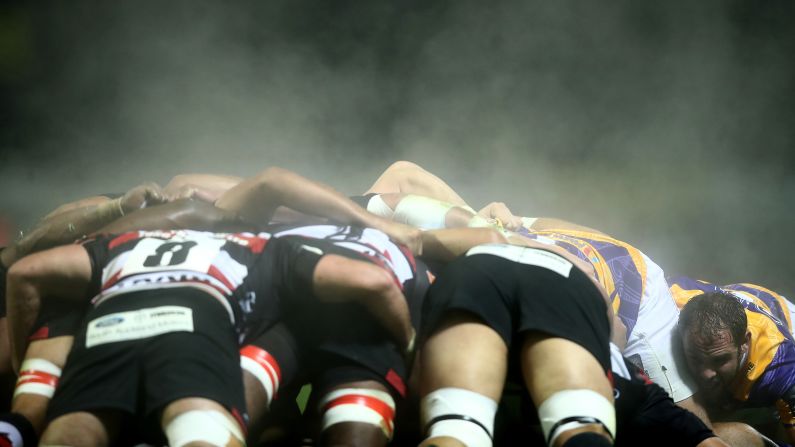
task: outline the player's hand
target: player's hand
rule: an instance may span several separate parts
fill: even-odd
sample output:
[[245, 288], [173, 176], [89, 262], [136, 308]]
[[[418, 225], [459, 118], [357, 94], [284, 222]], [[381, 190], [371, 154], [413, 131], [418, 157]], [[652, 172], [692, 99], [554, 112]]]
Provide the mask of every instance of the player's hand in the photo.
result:
[[379, 229], [388, 235], [393, 240], [396, 242], [406, 246], [416, 257], [422, 254], [422, 230], [412, 226], [384, 219], [384, 223]]
[[167, 201], [170, 202], [182, 199], [189, 199], [198, 200], [212, 204], [215, 200], [215, 196], [204, 189], [198, 186], [190, 184], [185, 184], [175, 189], [169, 190], [168, 189], [164, 190], [164, 194]]
[[514, 215], [512, 213], [505, 203], [501, 202], [492, 202], [481, 209], [477, 214], [487, 219], [497, 219], [502, 223], [503, 227], [509, 230], [515, 230], [521, 226], [522, 224], [521, 218]]
[[164, 203], [166, 199], [160, 186], [153, 182], [149, 182], [137, 186], [129, 190], [124, 196], [120, 198], [120, 206], [124, 213], [127, 214], [139, 209]]

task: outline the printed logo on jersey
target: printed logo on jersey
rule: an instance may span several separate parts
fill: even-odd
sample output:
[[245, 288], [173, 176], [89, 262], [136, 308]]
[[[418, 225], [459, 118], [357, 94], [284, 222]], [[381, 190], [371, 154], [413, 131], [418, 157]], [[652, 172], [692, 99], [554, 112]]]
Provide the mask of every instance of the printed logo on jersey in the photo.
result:
[[470, 256], [481, 254], [486, 254], [500, 257], [514, 262], [541, 267], [554, 272], [566, 278], [569, 277], [573, 264], [561, 256], [542, 249], [503, 244], [485, 244], [471, 248], [465, 255]]
[[86, 335], [86, 349], [104, 344], [125, 341], [136, 340], [173, 332], [193, 332], [193, 320], [192, 309], [180, 306], [162, 306], [132, 311], [120, 312], [97, 318], [88, 323]]
[[243, 282], [248, 272], [247, 267], [231, 257], [228, 251], [223, 249], [226, 243], [231, 242], [259, 252], [268, 240], [251, 235], [240, 234], [236, 235], [189, 231], [184, 231], [160, 231], [135, 233], [141, 238], [135, 246], [112, 259], [103, 270], [103, 294], [115, 292], [119, 289], [142, 288], [176, 282], [199, 282], [209, 285], [222, 294], [228, 295]]

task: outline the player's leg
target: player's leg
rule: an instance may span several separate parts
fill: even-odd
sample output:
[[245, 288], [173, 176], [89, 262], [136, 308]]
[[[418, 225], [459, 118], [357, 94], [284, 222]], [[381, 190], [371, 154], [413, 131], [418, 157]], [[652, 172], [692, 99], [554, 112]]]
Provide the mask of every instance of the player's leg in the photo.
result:
[[100, 447], [109, 445], [118, 431], [121, 418], [121, 413], [117, 411], [94, 411], [90, 412], [75, 412], [62, 415], [50, 422], [42, 437], [39, 445], [70, 446], [91, 446]]
[[26, 356], [21, 367], [20, 374], [11, 404], [11, 412], [0, 415], [0, 432], [7, 433], [12, 445], [35, 445], [44, 428], [47, 409], [55, 390], [72, 343], [72, 336], [62, 336], [49, 339], [35, 341], [30, 344], [26, 352]]
[[320, 445], [373, 446], [385, 446], [392, 438], [394, 431], [396, 404], [393, 396], [388, 387], [376, 380], [364, 380], [342, 383], [319, 390], [320, 397], [318, 407], [321, 422], [320, 431]]
[[240, 351], [240, 357], [246, 401], [246, 408], [249, 415], [248, 431], [250, 439], [258, 439], [274, 402], [279, 396], [281, 390], [294, 382], [299, 372], [300, 363], [298, 345], [293, 335], [287, 327], [281, 323], [271, 328], [242, 347]]
[[190, 309], [193, 321], [192, 332], [180, 331], [160, 335], [141, 345], [138, 357], [142, 376], [143, 415], [150, 419], [156, 416], [170, 446], [234, 446], [245, 445], [246, 434], [245, 421], [245, 399], [237, 335], [223, 305], [200, 290], [189, 288], [149, 291], [145, 297], [140, 297], [137, 305], [141, 307], [156, 303], [168, 303], [173, 307]]
[[168, 445], [176, 447], [224, 446], [233, 447], [245, 445], [245, 435], [237, 420], [233, 416], [224, 406], [212, 400], [203, 398], [183, 398], [170, 403], [164, 408], [161, 420], [161, 426], [168, 440]]
[[364, 194], [373, 193], [379, 194], [392, 193], [414, 194], [432, 198], [463, 207], [468, 207], [467, 203], [448, 185], [438, 177], [414, 163], [406, 161], [397, 161], [388, 167]]
[[590, 442], [604, 442], [596, 445], [612, 445], [612, 438], [615, 434], [605, 429], [614, 431], [615, 417], [613, 406], [613, 390], [601, 365], [585, 348], [571, 341], [536, 332], [526, 334], [521, 357], [523, 374], [527, 388], [539, 413], [544, 433], [549, 445], [562, 446], [574, 436], [585, 432], [598, 434], [604, 439]]
[[502, 337], [471, 313], [451, 313], [442, 320], [438, 328], [428, 339], [421, 350], [421, 418], [427, 437], [421, 446], [459, 446], [463, 444], [470, 446], [490, 446], [492, 442], [494, 418], [506, 376], [508, 347]]

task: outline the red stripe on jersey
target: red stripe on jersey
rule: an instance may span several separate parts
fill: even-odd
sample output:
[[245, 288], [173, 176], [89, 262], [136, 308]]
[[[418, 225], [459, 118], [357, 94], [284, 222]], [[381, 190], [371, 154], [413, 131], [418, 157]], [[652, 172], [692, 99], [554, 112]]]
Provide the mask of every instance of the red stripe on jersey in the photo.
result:
[[392, 369], [390, 369], [387, 374], [385, 378], [387, 382], [391, 384], [398, 392], [402, 397], [406, 398], [406, 387], [405, 383], [401, 377]]
[[20, 371], [20, 378], [17, 382], [16, 387], [29, 383], [38, 383], [47, 385], [53, 387], [57, 386], [58, 380], [58, 376], [53, 375], [42, 371], [30, 370]]
[[28, 340], [31, 341], [41, 340], [48, 339], [49, 337], [49, 327], [45, 326], [43, 326], [37, 330], [32, 334], [30, 336]]
[[240, 354], [245, 357], [250, 358], [263, 367], [263, 368], [271, 377], [271, 382], [275, 384], [278, 382], [271, 375], [270, 369], [265, 365], [269, 365], [276, 373], [278, 381], [281, 381], [281, 372], [278, 363], [275, 358], [266, 351], [254, 345], [248, 345], [240, 350]]
[[222, 283], [230, 290], [235, 290], [236, 288], [215, 265], [211, 265], [207, 273]]
[[368, 395], [358, 394], [345, 394], [331, 401], [324, 406], [323, 412], [326, 412], [332, 408], [341, 405], [349, 404], [365, 406], [377, 412], [389, 426], [394, 418], [395, 412], [389, 405], [377, 398]]
[[416, 262], [414, 257], [411, 251], [405, 246], [401, 244], [396, 244], [396, 245], [400, 250], [404, 256], [409, 262], [413, 273], [417, 270], [416, 266]]
[[100, 290], [105, 290], [115, 284], [119, 279], [121, 275], [121, 269], [114, 274], [102, 285]]
[[139, 237], [139, 233], [136, 231], [132, 232], [128, 232], [116, 237], [109, 243], [108, 248], [112, 250], [113, 249], [120, 245], [135, 239]]
[[242, 240], [246, 242], [246, 246], [250, 249], [252, 253], [257, 254], [261, 253], [264, 249], [267, 244], [268, 240], [264, 238], [257, 236], [246, 235], [241, 233], [236, 233], [232, 236], [237, 239]]

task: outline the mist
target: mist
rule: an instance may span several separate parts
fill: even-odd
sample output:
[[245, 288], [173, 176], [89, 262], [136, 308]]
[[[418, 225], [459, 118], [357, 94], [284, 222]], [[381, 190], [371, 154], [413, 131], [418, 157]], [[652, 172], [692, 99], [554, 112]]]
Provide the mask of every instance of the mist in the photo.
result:
[[174, 174], [199, 171], [249, 176], [268, 166], [281, 166], [330, 184], [348, 194], [362, 193], [393, 160], [412, 160], [445, 179], [475, 208], [494, 200], [505, 201], [517, 215], [558, 217], [595, 227], [642, 249], [669, 274], [683, 274], [719, 283], [752, 282], [795, 297], [795, 278], [788, 254], [795, 246], [795, 33], [795, 4], [783, 1], [636, 2], [514, 1], [365, 2], [312, 0], [228, 3], [201, 1], [123, 3], [80, 0], [76, 2], [9, 3], [0, 8], [0, 85], [4, 96], [0, 134], [0, 215], [24, 228], [61, 203], [97, 193], [121, 192], [143, 181], [167, 182]]

